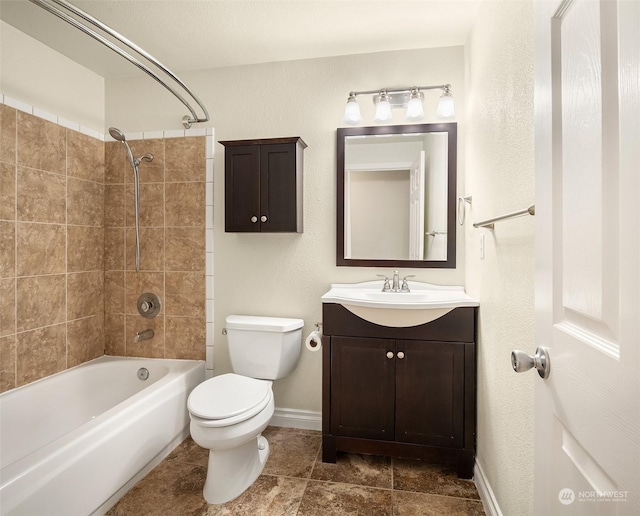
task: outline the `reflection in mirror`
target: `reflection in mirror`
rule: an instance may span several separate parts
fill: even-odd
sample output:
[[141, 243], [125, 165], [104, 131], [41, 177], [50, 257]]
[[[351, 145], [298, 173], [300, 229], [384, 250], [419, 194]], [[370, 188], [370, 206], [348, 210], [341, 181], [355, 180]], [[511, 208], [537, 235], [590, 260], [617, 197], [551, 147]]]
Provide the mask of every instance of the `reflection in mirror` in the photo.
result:
[[455, 225], [453, 221], [456, 180], [456, 124], [429, 124], [338, 129], [338, 220], [337, 265], [455, 268]]

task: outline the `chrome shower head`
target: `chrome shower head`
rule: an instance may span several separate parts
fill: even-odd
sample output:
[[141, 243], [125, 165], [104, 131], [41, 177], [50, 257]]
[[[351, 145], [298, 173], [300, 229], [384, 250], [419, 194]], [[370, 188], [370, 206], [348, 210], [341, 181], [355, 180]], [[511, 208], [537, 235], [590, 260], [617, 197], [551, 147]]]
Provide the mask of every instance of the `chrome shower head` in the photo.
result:
[[123, 133], [118, 129], [114, 127], [110, 127], [109, 130], [110, 135], [116, 140], [122, 142], [126, 142], [125, 137]]

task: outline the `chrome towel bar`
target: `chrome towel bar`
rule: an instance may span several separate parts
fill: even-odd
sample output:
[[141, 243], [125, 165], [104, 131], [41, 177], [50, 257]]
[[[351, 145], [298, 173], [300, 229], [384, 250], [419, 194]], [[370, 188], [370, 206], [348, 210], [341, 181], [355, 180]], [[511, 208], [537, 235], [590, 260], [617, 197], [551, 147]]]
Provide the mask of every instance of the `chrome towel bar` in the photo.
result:
[[500, 221], [518, 217], [526, 215], [535, 215], [535, 205], [532, 205], [527, 208], [522, 210], [510, 213], [483, 221], [472, 224], [476, 228], [482, 227], [486, 227], [490, 229], [494, 229], [494, 223]]
[[[209, 121], [210, 117], [205, 107], [199, 99], [177, 76], [147, 52], [108, 26], [74, 5], [64, 0], [50, 0], [50, 3], [44, 0], [30, 0], [30, 1], [73, 26], [107, 47], [125, 59], [144, 72], [163, 86], [179, 100], [190, 111], [191, 116], [185, 115], [182, 120], [183, 125], [186, 129], [190, 128], [191, 124]], [[204, 118], [199, 118], [194, 109], [185, 98], [138, 59], [132, 55], [84, 24], [81, 20], [85, 21], [99, 29], [122, 44], [134, 51], [156, 67], [178, 84], [198, 105], [203, 110]], [[70, 12], [82, 20], [77, 19], [64, 12], [53, 4], [56, 4]]]

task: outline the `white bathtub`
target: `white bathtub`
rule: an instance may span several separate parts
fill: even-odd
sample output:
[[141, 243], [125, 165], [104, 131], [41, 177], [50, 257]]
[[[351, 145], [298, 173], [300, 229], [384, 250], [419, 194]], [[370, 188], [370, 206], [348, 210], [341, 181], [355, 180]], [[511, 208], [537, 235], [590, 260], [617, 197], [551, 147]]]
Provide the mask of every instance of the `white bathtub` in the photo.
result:
[[[2, 515], [60, 516], [103, 514], [140, 478], [154, 466], [188, 435], [189, 419], [186, 405], [189, 392], [205, 378], [204, 361], [125, 358], [104, 356], [82, 365], [0, 395], [0, 511]], [[136, 376], [139, 368], [145, 368], [150, 372], [148, 380], [141, 380]]]

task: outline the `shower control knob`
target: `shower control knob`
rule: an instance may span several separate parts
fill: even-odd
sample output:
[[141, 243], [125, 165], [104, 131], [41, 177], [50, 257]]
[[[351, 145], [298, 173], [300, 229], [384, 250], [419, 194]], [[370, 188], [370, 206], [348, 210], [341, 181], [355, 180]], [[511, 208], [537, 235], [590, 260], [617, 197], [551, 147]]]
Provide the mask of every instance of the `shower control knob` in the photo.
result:
[[390, 351], [389, 350], [386, 354], [386, 355], [388, 359], [392, 359], [394, 357], [394, 353]]
[[261, 219], [260, 219], [263, 223], [267, 221], [267, 216], [263, 216], [265, 215], [261, 216]]
[[258, 219], [257, 218], [256, 216], [252, 216], [251, 219], [250, 219], [252, 223], [256, 223]]

